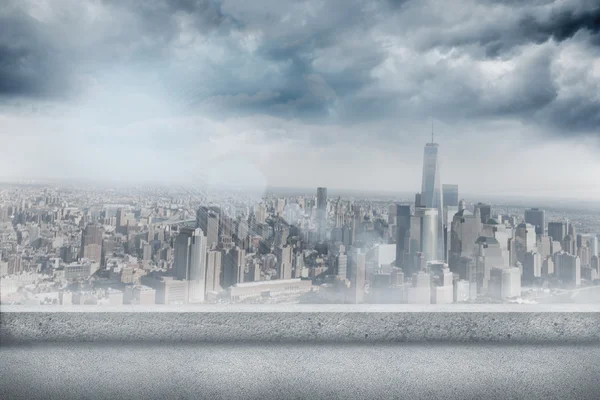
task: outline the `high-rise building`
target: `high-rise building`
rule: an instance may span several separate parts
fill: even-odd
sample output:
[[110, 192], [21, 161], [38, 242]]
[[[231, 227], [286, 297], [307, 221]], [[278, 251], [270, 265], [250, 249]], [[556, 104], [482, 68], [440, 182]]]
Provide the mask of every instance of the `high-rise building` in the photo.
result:
[[121, 208], [120, 207], [117, 211], [116, 216], [116, 231], [121, 233], [123, 230], [127, 225], [127, 220], [125, 215], [125, 211]]
[[254, 207], [254, 211], [255, 219], [258, 224], [263, 224], [266, 222], [267, 214], [267, 208], [265, 204], [261, 202]]
[[350, 302], [357, 304], [364, 303], [366, 276], [366, 255], [358, 250], [352, 254], [351, 261], [351, 266], [350, 279], [351, 283], [350, 292]]
[[486, 224], [487, 222], [491, 217], [491, 207], [490, 205], [479, 202], [474, 206], [475, 212], [476, 214], [478, 209], [479, 210], [480, 218], [482, 224]]
[[229, 288], [229, 287], [238, 283], [243, 283], [243, 280], [245, 268], [245, 251], [237, 246], [227, 250], [223, 250], [222, 257], [221, 255], [222, 265], [221, 280], [223, 289]]
[[454, 184], [442, 184], [443, 196], [443, 202], [444, 206], [451, 206], [458, 207], [459, 203], [458, 185]]
[[279, 279], [292, 279], [292, 265], [293, 257], [292, 246], [287, 245], [276, 248], [277, 264], [278, 275]]
[[102, 258], [102, 229], [100, 225], [92, 224], [88, 224], [82, 233], [81, 248], [80, 253], [80, 257], [83, 258], [100, 263]]
[[453, 275], [448, 268], [448, 264], [441, 262], [429, 262], [426, 267], [427, 271], [430, 275], [431, 283], [431, 304], [449, 304], [454, 302], [454, 296]]
[[324, 187], [318, 187], [317, 190], [317, 218], [318, 234], [319, 240], [325, 240], [325, 235], [327, 219], [327, 189]]
[[535, 228], [536, 235], [543, 235], [545, 232], [546, 223], [545, 219], [545, 211], [538, 208], [534, 208], [525, 210], [524, 219], [525, 217], [525, 222], [530, 224], [534, 226]]
[[[536, 236], [536, 231], [534, 226], [527, 223], [523, 223], [518, 225], [515, 231], [515, 235], [517, 242], [521, 244], [524, 253], [536, 250], [537, 241]], [[519, 261], [523, 261], [520, 258]]]
[[474, 215], [466, 209], [462, 209], [461, 211], [457, 212], [453, 218], [451, 226], [450, 266], [454, 273], [454, 262], [462, 257], [471, 257], [472, 255], [476, 240], [479, 238], [482, 228], [482, 226], [479, 215]]
[[426, 262], [429, 261], [438, 260], [438, 238], [439, 240], [438, 231], [439, 226], [438, 209], [434, 208], [415, 208], [415, 216], [419, 218], [420, 226], [420, 250], [424, 257]]
[[213, 212], [209, 212], [207, 219], [207, 244], [210, 249], [217, 244], [219, 240], [219, 214]]
[[567, 234], [567, 222], [548, 222], [548, 234], [554, 241], [563, 242]]
[[416, 193], [415, 196], [415, 207], [424, 207], [422, 199], [422, 197], [421, 193]]
[[410, 240], [411, 218], [411, 209], [410, 205], [399, 205], [396, 206], [396, 219], [397, 223], [396, 232], [396, 265], [398, 268], [402, 268], [405, 274], [408, 272], [408, 257], [410, 253]]
[[542, 259], [540, 253], [533, 251], [529, 251], [531, 252], [526, 253], [522, 264], [523, 268], [522, 278], [523, 282], [529, 283], [529, 284], [533, 283], [536, 278], [541, 278], [542, 274]]
[[342, 279], [347, 279], [347, 256], [345, 253], [341, 253], [337, 255], [336, 260], [336, 274], [337, 278]]
[[581, 243], [577, 243], [579, 248], [588, 248], [590, 256], [598, 255], [598, 237], [594, 234], [581, 234], [577, 236]]
[[424, 208], [436, 209], [437, 213], [436, 249], [436, 255], [433, 259], [445, 259], [444, 252], [444, 208], [442, 186], [440, 174], [440, 165], [438, 157], [438, 151], [439, 145], [433, 142], [427, 143], [424, 150], [422, 182], [421, 197], [421, 203]]
[[210, 250], [207, 255], [206, 272], [206, 293], [219, 293], [222, 289], [220, 280], [222, 263], [221, 259], [222, 255], [221, 251], [217, 250]]
[[579, 257], [560, 251], [562, 252], [554, 254], [554, 261], [555, 275], [564, 285], [572, 287], [575, 286], [580, 286], [581, 280], [581, 263]]
[[[218, 244], [220, 236], [220, 219], [222, 213], [220, 207], [214, 206], [200, 206], [196, 213], [196, 227], [201, 229], [205, 234], [207, 238], [207, 246], [210, 248]], [[229, 234], [231, 234], [231, 229], [229, 229]]]
[[182, 228], [175, 241], [175, 258], [174, 262], [176, 278], [188, 281], [188, 302], [192, 303], [203, 302], [205, 298], [206, 286], [206, 265], [207, 243], [203, 231], [199, 228], [194, 229]]
[[520, 273], [519, 269], [515, 267], [503, 268], [492, 267], [489, 273], [490, 277], [489, 288], [489, 293], [492, 298], [502, 299], [519, 297], [521, 293], [521, 286]]
[[590, 267], [594, 270], [596, 271], [596, 276], [599, 277], [600, 277], [600, 257], [597, 255], [595, 255], [591, 257], [590, 263]]
[[152, 254], [152, 247], [149, 243], [145, 242], [142, 247], [143, 260], [146, 261], [147, 261], [151, 260]]

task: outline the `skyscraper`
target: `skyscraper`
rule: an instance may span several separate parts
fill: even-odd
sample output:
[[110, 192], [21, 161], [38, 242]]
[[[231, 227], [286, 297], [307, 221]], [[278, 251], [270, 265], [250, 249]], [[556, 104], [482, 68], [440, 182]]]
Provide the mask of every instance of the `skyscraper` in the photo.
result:
[[221, 276], [221, 286], [225, 289], [238, 283], [243, 283], [244, 279], [245, 263], [245, 251], [237, 246], [227, 250], [223, 250], [221, 258], [222, 263]]
[[480, 219], [482, 224], [486, 224], [491, 217], [491, 207], [490, 205], [479, 202], [474, 207], [475, 211], [475, 213], [478, 209], [480, 213]]
[[567, 222], [548, 222], [548, 235], [553, 239], [551, 240], [557, 241], [562, 243], [567, 234]]
[[318, 187], [317, 190], [317, 218], [318, 234], [319, 240], [324, 240], [325, 232], [326, 228], [327, 210], [327, 189], [324, 187]]
[[277, 267], [278, 275], [279, 279], [292, 279], [292, 256], [293, 258], [292, 246], [286, 245], [276, 248], [277, 263]]
[[206, 293], [217, 292], [221, 291], [221, 284], [220, 279], [222, 263], [221, 258], [222, 254], [220, 250], [209, 250], [207, 256], [206, 271]]
[[538, 208], [533, 208], [525, 210], [524, 219], [525, 217], [525, 222], [530, 224], [534, 226], [535, 228], [536, 235], [543, 235], [545, 232], [545, 224], [546, 226], [545, 217], [545, 211]]
[[444, 260], [448, 262], [448, 256], [451, 246], [451, 227], [454, 215], [459, 211], [458, 185], [454, 184], [442, 184], [443, 192], [444, 216], [443, 220], [444, 234]]
[[438, 259], [439, 239], [438, 225], [439, 219], [438, 210], [434, 208], [415, 208], [415, 216], [419, 217], [420, 221], [420, 249], [426, 262]]
[[175, 274], [178, 279], [188, 281], [188, 301], [191, 303], [203, 302], [205, 298], [206, 286], [206, 262], [207, 246], [206, 237], [200, 228], [192, 229], [186, 228], [182, 228], [175, 241]]
[[85, 229], [82, 233], [82, 237], [80, 255], [81, 258], [85, 258], [99, 263], [101, 262], [102, 252], [102, 230], [100, 226], [95, 224], [88, 224]]
[[443, 194], [443, 204], [446, 206], [451, 206], [458, 207], [459, 197], [458, 189], [458, 185], [454, 184], [442, 184]]
[[443, 235], [444, 229], [444, 210], [442, 186], [440, 174], [440, 167], [438, 157], [438, 144], [434, 143], [432, 138], [432, 142], [426, 144], [424, 151], [421, 198], [421, 205], [426, 208], [431, 209], [437, 209], [436, 253], [436, 259], [445, 259], [444, 254], [444, 240]]
[[350, 302], [357, 304], [364, 303], [366, 272], [366, 255], [359, 250], [353, 252], [351, 259], [351, 264], [350, 279], [351, 283], [350, 292]]
[[216, 206], [200, 206], [196, 213], [196, 227], [201, 229], [206, 235], [208, 248], [210, 248], [214, 245], [218, 244], [219, 240], [221, 209]]
[[410, 253], [410, 239], [411, 217], [411, 209], [410, 205], [399, 205], [396, 206], [396, 219], [397, 223], [396, 232], [396, 266], [403, 269], [405, 274], [407, 273], [408, 256]]

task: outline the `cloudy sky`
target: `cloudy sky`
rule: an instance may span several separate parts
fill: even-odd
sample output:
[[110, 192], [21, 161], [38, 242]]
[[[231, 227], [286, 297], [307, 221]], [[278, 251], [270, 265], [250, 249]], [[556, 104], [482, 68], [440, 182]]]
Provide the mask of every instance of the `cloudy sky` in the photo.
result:
[[7, 178], [88, 178], [95, 181], [196, 183], [203, 180], [260, 186], [349, 188], [417, 192], [420, 188], [423, 145], [430, 139], [432, 121], [441, 152], [443, 182], [459, 184], [463, 193], [600, 198], [600, 7], [595, 0], [418, 1], [300, 0], [147, 0], [141, 1], [3, 0], [0, 14], [0, 176]]

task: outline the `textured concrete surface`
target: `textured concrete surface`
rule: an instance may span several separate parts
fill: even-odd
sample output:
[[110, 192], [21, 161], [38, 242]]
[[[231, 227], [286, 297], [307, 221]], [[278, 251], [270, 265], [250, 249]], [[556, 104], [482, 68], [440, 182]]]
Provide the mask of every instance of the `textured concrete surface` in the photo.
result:
[[0, 399], [165, 399], [169, 398], [194, 399], [420, 399], [600, 399], [600, 347], [596, 345], [541, 345], [463, 344], [350, 344], [343, 345], [275, 344], [250, 345], [231, 344], [119, 344], [115, 343], [39, 344], [0, 347]]
[[0, 313], [38, 312], [53, 313], [75, 312], [98, 313], [136, 312], [145, 313], [222, 313], [226, 312], [243, 313], [329, 313], [337, 312], [354, 313], [443, 313], [447, 312], [490, 313], [539, 313], [600, 312], [600, 301], [593, 304], [463, 304], [434, 305], [400, 304], [205, 304], [169, 305], [121, 305], [117, 306], [71, 305], [67, 306], [49, 305], [0, 305]]
[[38, 313], [34, 312], [3, 312], [0, 316], [0, 339], [3, 344], [43, 342], [171, 342], [290, 342], [329, 343], [352, 342], [414, 342], [433, 341], [456, 342], [545, 343], [581, 342], [600, 343], [600, 312], [335, 312], [214, 312], [208, 312], [63, 312]]

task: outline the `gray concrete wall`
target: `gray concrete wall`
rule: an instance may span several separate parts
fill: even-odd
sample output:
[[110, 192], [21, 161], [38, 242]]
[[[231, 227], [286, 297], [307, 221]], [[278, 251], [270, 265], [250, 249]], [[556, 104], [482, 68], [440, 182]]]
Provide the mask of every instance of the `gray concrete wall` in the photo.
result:
[[108, 309], [89, 307], [53, 308], [1, 307], [0, 339], [3, 344], [42, 342], [269, 342], [321, 342], [325, 343], [380, 342], [431, 342], [562, 343], [600, 343], [600, 305], [572, 306], [534, 306], [508, 305], [490, 306], [457, 306], [317, 306], [203, 306], [191, 308], [128, 308]]

